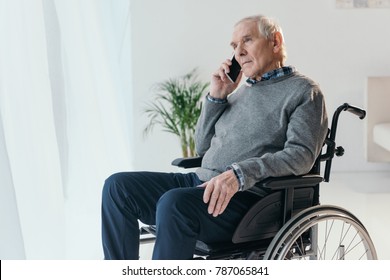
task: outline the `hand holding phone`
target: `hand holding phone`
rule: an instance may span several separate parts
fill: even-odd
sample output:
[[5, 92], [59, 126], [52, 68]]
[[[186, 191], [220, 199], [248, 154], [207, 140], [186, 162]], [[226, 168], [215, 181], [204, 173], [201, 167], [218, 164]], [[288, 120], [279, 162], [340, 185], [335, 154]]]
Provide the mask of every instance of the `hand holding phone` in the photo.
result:
[[233, 56], [230, 62], [227, 58], [216, 71], [212, 75], [210, 86], [210, 96], [214, 98], [220, 99], [224, 99], [236, 89], [238, 85], [237, 79], [241, 76], [241, 68], [237, 60]]
[[241, 69], [241, 67], [238, 62], [235, 58], [234, 54], [231, 60], [232, 64], [230, 66], [229, 72], [227, 73], [225, 72], [226, 75], [232, 83], [235, 83], [240, 73]]

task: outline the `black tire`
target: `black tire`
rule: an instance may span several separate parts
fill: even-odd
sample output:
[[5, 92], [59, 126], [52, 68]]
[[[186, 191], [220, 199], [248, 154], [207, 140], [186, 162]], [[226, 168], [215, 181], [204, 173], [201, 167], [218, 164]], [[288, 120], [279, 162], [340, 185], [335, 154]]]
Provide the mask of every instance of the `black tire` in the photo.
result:
[[273, 239], [264, 256], [264, 260], [278, 260], [293, 259], [306, 260], [310, 259], [319, 260], [329, 260], [333, 259], [342, 260], [368, 260], [377, 259], [376, 251], [373, 243], [367, 231], [361, 222], [350, 212], [340, 207], [328, 205], [319, 205], [304, 210], [296, 215], [285, 224]]

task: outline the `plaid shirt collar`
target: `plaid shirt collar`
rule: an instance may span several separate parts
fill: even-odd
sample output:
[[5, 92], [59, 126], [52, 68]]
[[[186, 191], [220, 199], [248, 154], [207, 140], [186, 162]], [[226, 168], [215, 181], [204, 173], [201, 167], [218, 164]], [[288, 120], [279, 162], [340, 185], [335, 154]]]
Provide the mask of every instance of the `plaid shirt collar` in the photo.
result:
[[249, 86], [251, 86], [259, 82], [273, 79], [281, 77], [292, 73], [296, 71], [295, 67], [291, 66], [283, 66], [283, 67], [270, 71], [262, 75], [261, 79], [259, 80], [257, 80], [250, 78], [247, 79], [246, 82]]

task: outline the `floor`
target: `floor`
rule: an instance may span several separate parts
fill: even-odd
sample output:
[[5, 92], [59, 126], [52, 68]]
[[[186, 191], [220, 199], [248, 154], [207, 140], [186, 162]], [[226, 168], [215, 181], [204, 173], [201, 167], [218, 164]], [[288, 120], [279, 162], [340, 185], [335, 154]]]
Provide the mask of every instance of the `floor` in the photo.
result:
[[[341, 173], [333, 172], [329, 183], [321, 183], [321, 204], [328, 204], [340, 206], [348, 210], [361, 220], [367, 229], [375, 245], [379, 259], [384, 260], [390, 260], [390, 240], [389, 236], [390, 228], [390, 172], [369, 172], [347, 173]], [[141, 246], [140, 253], [141, 259], [150, 259], [153, 248], [153, 244], [145, 244]]]

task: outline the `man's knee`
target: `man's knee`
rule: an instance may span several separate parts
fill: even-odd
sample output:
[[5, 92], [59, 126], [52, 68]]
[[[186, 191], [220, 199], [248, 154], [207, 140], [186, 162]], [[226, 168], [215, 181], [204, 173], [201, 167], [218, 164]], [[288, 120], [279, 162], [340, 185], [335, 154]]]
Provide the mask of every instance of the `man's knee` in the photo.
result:
[[167, 218], [173, 215], [191, 218], [194, 214], [196, 217], [196, 210], [203, 202], [201, 199], [201, 190], [179, 189], [172, 189], [161, 196], [157, 204], [157, 213], [158, 217]]
[[104, 183], [103, 188], [103, 200], [106, 198], [111, 197], [113, 193], [114, 192], [118, 191], [118, 186], [120, 186], [119, 181], [120, 183], [122, 179], [120, 178], [122, 177], [121, 173], [115, 173], [107, 178]]
[[132, 179], [133, 175], [130, 173], [121, 172], [123, 173], [117, 173], [113, 174], [106, 179], [103, 186], [102, 195], [102, 200], [103, 204], [106, 203], [119, 202], [124, 200], [132, 195], [133, 184]]

